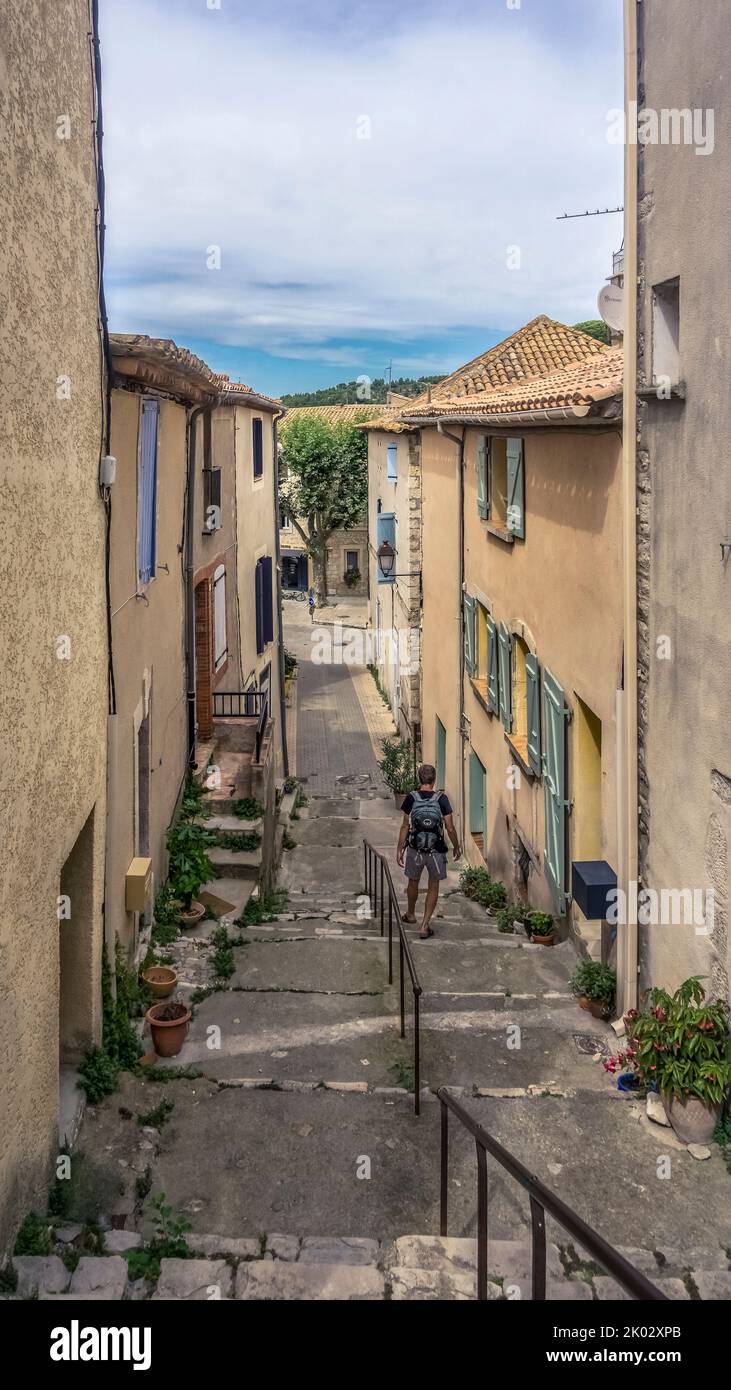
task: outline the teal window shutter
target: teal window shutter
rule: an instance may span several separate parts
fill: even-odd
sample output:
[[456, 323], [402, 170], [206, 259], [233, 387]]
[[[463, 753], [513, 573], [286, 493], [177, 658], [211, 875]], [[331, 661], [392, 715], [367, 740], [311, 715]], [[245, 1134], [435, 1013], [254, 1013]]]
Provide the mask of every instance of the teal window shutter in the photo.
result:
[[474, 597], [464, 593], [463, 598], [464, 645], [466, 671], [470, 677], [474, 676], [476, 667], [476, 651], [475, 647], [476, 627], [476, 603]]
[[488, 707], [491, 712], [499, 715], [499, 687], [498, 664], [498, 648], [496, 628], [493, 620], [488, 614], [487, 619], [488, 645]]
[[537, 777], [541, 776], [542, 769], [541, 758], [540, 683], [540, 667], [536, 656], [529, 652], [525, 659], [527, 710], [527, 748], [529, 765]]
[[559, 914], [564, 915], [567, 905], [566, 882], [566, 823], [569, 803], [567, 799], [566, 734], [568, 715], [563, 689], [547, 670], [543, 671], [544, 794], [545, 816], [545, 870]]
[[525, 537], [525, 492], [524, 469], [524, 439], [508, 438], [507, 443], [507, 528], [515, 536], [522, 539]]
[[505, 624], [501, 623], [498, 630], [498, 658], [499, 692], [500, 718], [507, 732], [511, 732], [512, 724], [511, 636]]
[[469, 793], [470, 831], [483, 837], [483, 853], [486, 857], [486, 839], [487, 828], [486, 821], [486, 769], [474, 751], [471, 750], [469, 764]]
[[[379, 549], [383, 542], [387, 542], [396, 551], [396, 518], [394, 513], [381, 512], [377, 516], [376, 548]], [[386, 577], [382, 573], [379, 565], [377, 563], [377, 576], [378, 584], [394, 584], [395, 576]], [[397, 567], [394, 562], [394, 573]]]
[[480, 440], [478, 451], [477, 466], [477, 502], [479, 516], [484, 519], [489, 517], [488, 463], [489, 439], [484, 435]]

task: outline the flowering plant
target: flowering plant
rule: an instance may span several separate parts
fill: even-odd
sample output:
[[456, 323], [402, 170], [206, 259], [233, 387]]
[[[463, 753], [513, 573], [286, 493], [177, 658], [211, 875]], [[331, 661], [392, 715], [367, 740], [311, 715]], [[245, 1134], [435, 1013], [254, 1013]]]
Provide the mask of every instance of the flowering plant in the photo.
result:
[[604, 1062], [604, 1069], [612, 1074], [621, 1066], [630, 1068], [641, 1083], [656, 1086], [661, 1093], [675, 1097], [684, 1102], [692, 1095], [707, 1106], [721, 1106], [731, 1079], [731, 1038], [729, 1032], [729, 1006], [721, 1000], [711, 1004], [705, 1002], [705, 992], [698, 977], [690, 977], [672, 994], [654, 987], [643, 995], [641, 1011], [630, 1010], [624, 1018], [629, 1043], [624, 1051]]

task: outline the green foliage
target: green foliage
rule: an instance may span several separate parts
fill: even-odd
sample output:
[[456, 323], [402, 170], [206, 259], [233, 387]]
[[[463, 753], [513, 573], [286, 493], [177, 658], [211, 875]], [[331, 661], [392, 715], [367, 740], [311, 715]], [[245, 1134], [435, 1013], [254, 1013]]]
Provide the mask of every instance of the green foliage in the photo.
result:
[[722, 999], [712, 1004], [705, 1003], [705, 993], [699, 977], [690, 977], [672, 995], [656, 987], [644, 993], [642, 1011], [630, 1010], [624, 1019], [629, 1043], [618, 1059], [620, 1063], [629, 1065], [644, 1084], [655, 1083], [661, 1093], [673, 1096], [683, 1102], [693, 1096], [708, 1106], [717, 1106], [723, 1103], [731, 1078], [731, 1049], [728, 1006]]
[[731, 1175], [731, 1112], [728, 1112], [724, 1119], [719, 1122], [714, 1132], [714, 1139], [721, 1149], [721, 1155], [726, 1165], [727, 1170]]
[[82, 1256], [81, 1250], [71, 1246], [64, 1249], [61, 1257], [65, 1267], [71, 1274], [75, 1271]]
[[[459, 883], [461, 891], [470, 899], [477, 902], [489, 910], [498, 913], [508, 906], [507, 892], [503, 884], [492, 879], [487, 869], [480, 867], [467, 867], [461, 871]], [[521, 913], [517, 909], [513, 910], [511, 905], [510, 922]]]
[[188, 1249], [184, 1236], [192, 1229], [189, 1221], [180, 1213], [176, 1213], [166, 1200], [165, 1194], [161, 1193], [151, 1200], [150, 1206], [154, 1221], [154, 1234], [147, 1247], [160, 1258], [188, 1258]]
[[208, 818], [211, 813], [208, 798], [208, 792], [202, 782], [189, 773], [180, 807], [180, 818], [184, 820], [190, 820], [198, 818]]
[[140, 1069], [138, 1074], [140, 1078], [148, 1082], [166, 1085], [176, 1080], [199, 1080], [203, 1075], [202, 1071], [191, 1066], [165, 1067], [148, 1066]]
[[593, 338], [608, 345], [611, 344], [611, 334], [608, 325], [601, 320], [591, 320], [578, 323], [573, 325], [574, 329], [580, 331]]
[[359, 568], [356, 566], [345, 571], [344, 576], [344, 582], [348, 588], [354, 588], [361, 580], [362, 576]]
[[392, 1077], [395, 1086], [401, 1087], [409, 1092], [413, 1093], [415, 1089], [415, 1076], [413, 1068], [410, 1064], [399, 1058], [389, 1065], [388, 1069]]
[[252, 852], [260, 846], [262, 841], [261, 833], [257, 831], [234, 833], [226, 831], [213, 832], [211, 843], [219, 847], [235, 852]]
[[211, 842], [211, 834], [194, 821], [181, 821], [172, 826], [167, 835], [169, 858], [168, 884], [173, 895], [181, 899], [187, 908], [203, 883], [215, 876], [207, 850]]
[[405, 795], [415, 787], [414, 756], [411, 742], [396, 735], [392, 735], [382, 740], [383, 756], [378, 762], [378, 766], [381, 771], [385, 781], [395, 794], [401, 792]]
[[264, 807], [255, 797], [246, 797], [235, 800], [233, 804], [233, 813], [237, 818], [250, 820], [262, 818], [264, 812]]
[[506, 934], [514, 934], [515, 929], [514, 924], [516, 917], [516, 912], [513, 904], [508, 904], [497, 910], [497, 924], [499, 932]]
[[284, 830], [282, 841], [282, 846], [284, 850], [291, 850], [295, 848], [297, 843], [295, 839], [290, 835], [286, 829]]
[[288, 893], [284, 890], [276, 890], [261, 897], [249, 899], [241, 915], [236, 921], [236, 925], [240, 927], [248, 927], [271, 921], [278, 915], [286, 910], [288, 903]]
[[[336, 404], [358, 404], [359, 400], [360, 383], [356, 379], [329, 387], [309, 392], [292, 393], [282, 396], [281, 401], [286, 407], [313, 406]], [[363, 403], [366, 409], [375, 404], [386, 404], [388, 391], [392, 391], [400, 395], [415, 397], [423, 393], [427, 385], [437, 383], [443, 380], [443, 376], [435, 375], [418, 378], [404, 377], [395, 379], [390, 382], [383, 378], [372, 379], [370, 383], [370, 400]]]
[[179, 913], [179, 905], [176, 905], [169, 887], [166, 883], [160, 889], [156, 895], [154, 909], [154, 920], [151, 933], [151, 945], [153, 949], [169, 945], [180, 936]]
[[137, 1203], [142, 1203], [148, 1196], [152, 1186], [152, 1170], [148, 1164], [143, 1173], [136, 1178], [135, 1187], [135, 1196]]
[[298, 660], [292, 653], [285, 649], [284, 652], [284, 670], [285, 676], [292, 676], [298, 665]]
[[575, 995], [584, 997], [605, 1007], [607, 1015], [612, 1011], [616, 988], [616, 974], [614, 970], [600, 962], [589, 960], [583, 960], [578, 965], [570, 978], [569, 987]]
[[31, 1210], [25, 1217], [17, 1234], [14, 1250], [15, 1256], [45, 1256], [51, 1252], [52, 1240], [52, 1227], [47, 1218]]
[[555, 927], [554, 919], [552, 915], [538, 911], [531, 911], [525, 915], [524, 919], [529, 928], [531, 935], [539, 937], [548, 936], [554, 933]]
[[[321, 601], [326, 594], [326, 549], [328, 541], [335, 530], [352, 528], [362, 520], [367, 508], [368, 481], [367, 474], [367, 433], [357, 428], [357, 421], [333, 426], [321, 418], [299, 416], [282, 430], [282, 452], [283, 474], [287, 476], [280, 489], [280, 504], [284, 514], [296, 521], [302, 517], [306, 530], [307, 548], [314, 561], [316, 597]], [[367, 420], [371, 412], [366, 407], [361, 418]]]
[[0, 1294], [8, 1294], [12, 1295], [16, 1292], [18, 1279], [17, 1272], [11, 1262], [0, 1268]]
[[232, 943], [225, 926], [220, 926], [211, 937], [214, 948], [212, 963], [213, 972], [216, 979], [228, 979], [235, 971]]
[[142, 1127], [151, 1127], [157, 1129], [162, 1129], [169, 1119], [173, 1111], [175, 1102], [167, 1097], [163, 1097], [155, 1107], [137, 1117], [138, 1124]]
[[135, 974], [128, 970], [118, 939], [115, 945], [116, 971], [116, 999], [112, 991], [112, 979], [106, 950], [102, 958], [102, 1045], [90, 1048], [79, 1071], [80, 1084], [91, 1104], [97, 1103], [116, 1089], [120, 1071], [134, 1069], [143, 1051], [138, 1035], [131, 1021], [131, 1016], [139, 1016], [147, 1006], [149, 1001], [145, 991], [141, 988]]
[[375, 683], [377, 689], [385, 706], [390, 710], [390, 701], [388, 695], [381, 685], [378, 669], [375, 664], [369, 664], [368, 669]]

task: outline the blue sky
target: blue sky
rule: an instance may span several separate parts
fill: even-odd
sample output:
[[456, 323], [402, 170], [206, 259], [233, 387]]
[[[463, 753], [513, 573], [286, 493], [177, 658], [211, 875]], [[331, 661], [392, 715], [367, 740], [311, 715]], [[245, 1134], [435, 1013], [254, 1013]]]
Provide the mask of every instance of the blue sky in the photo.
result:
[[558, 223], [558, 214], [622, 203], [621, 148], [606, 141], [607, 113], [622, 104], [621, 0], [368, 0], [101, 0], [107, 211], [107, 296], [111, 329], [170, 337], [199, 353], [210, 365], [271, 394], [314, 388], [361, 375], [382, 376], [391, 358], [394, 376], [451, 371], [542, 311], [568, 322], [596, 316], [596, 298], [622, 237], [621, 215]]

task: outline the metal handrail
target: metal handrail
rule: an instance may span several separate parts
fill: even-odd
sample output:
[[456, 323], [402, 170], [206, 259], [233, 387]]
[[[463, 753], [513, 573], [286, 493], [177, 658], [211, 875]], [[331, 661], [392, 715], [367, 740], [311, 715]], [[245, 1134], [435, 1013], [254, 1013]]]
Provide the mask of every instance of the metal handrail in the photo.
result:
[[546, 1211], [589, 1252], [591, 1256], [636, 1299], [658, 1301], [669, 1301], [660, 1290], [546, 1186], [481, 1126], [444, 1086], [436, 1091], [441, 1108], [440, 1234], [446, 1237], [448, 1221], [448, 1168], [449, 1112], [450, 1108], [475, 1139], [478, 1169], [477, 1253], [477, 1299], [483, 1301], [488, 1299], [488, 1208], [487, 1153], [491, 1154], [529, 1194], [532, 1231], [532, 1300], [546, 1301], [546, 1239], [545, 1216]]
[[254, 689], [250, 689], [242, 691], [213, 691], [213, 718], [259, 718], [262, 705], [262, 692]]
[[[374, 912], [380, 912], [380, 936], [384, 937], [385, 927], [384, 917], [386, 902], [384, 883], [387, 887], [388, 949], [388, 983], [393, 984], [393, 923], [395, 918], [399, 939], [400, 1038], [405, 1038], [405, 960], [410, 975], [414, 1005], [414, 1113], [420, 1115], [420, 999], [422, 991], [403, 924], [389, 865], [384, 855], [364, 839], [364, 875], [365, 891]], [[376, 866], [380, 864], [380, 873], [376, 872]]]

